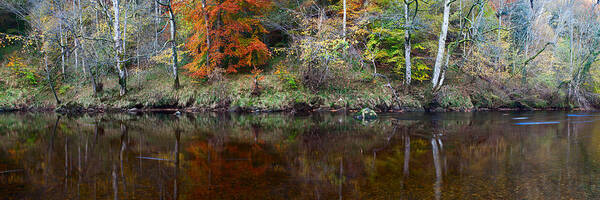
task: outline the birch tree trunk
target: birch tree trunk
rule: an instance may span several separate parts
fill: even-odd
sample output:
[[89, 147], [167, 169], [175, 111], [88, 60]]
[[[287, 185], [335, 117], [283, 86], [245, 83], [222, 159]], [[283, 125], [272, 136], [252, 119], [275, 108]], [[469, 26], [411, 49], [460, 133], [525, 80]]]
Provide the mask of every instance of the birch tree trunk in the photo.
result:
[[574, 36], [574, 32], [572, 16], [571, 17], [571, 23], [569, 23], [569, 54], [569, 69], [571, 74], [573, 73], [574, 67], [573, 63], [574, 51], [573, 47], [574, 39], [573, 41]]
[[180, 84], [178, 74], [178, 61], [177, 48], [176, 50], [177, 45], [175, 39], [176, 41], [176, 29], [175, 16], [173, 12], [172, 6], [172, 2], [173, 1], [169, 0], [168, 4], [168, 8], [170, 24], [170, 41], [172, 49], [172, 71], [174, 79], [174, 83], [173, 87], [176, 91], [180, 86]]
[[[85, 30], [84, 32], [82, 17], [83, 11], [81, 7], [81, 0], [77, 0], [78, 4], [78, 9], [79, 27], [80, 31], [82, 35], [85, 34]], [[84, 74], [87, 72], [85, 71], [89, 69], [87, 67], [86, 69], [86, 64], [85, 59], [81, 59], [82, 69]], [[84, 43], [78, 40], [78, 44], [80, 48], [80, 49], [84, 50]], [[82, 54], [84, 54], [84, 51], [82, 51]]]
[[411, 81], [411, 39], [411, 34], [410, 32], [412, 28], [412, 22], [410, 21], [408, 8], [409, 4], [405, 1], [404, 6], [404, 11], [405, 21], [408, 27], [405, 30], [405, 81], [406, 85], [410, 85]]
[[[75, 37], [74, 39], [75, 47], [74, 45], [75, 62], [75, 69], [78, 70], [79, 64], [79, 41], [78, 37]], [[75, 0], [72, 1], [73, 7], [72, 6], [73, 11], [75, 9], [77, 5]], [[78, 9], [77, 15], [79, 14], [79, 10]], [[81, 29], [80, 30], [81, 32]]]
[[437, 88], [435, 88], [435, 90], [440, 89], [444, 82], [445, 78], [445, 74], [447, 70], [449, 64], [449, 60], [452, 52], [452, 48], [451, 50], [450, 47], [449, 47], [446, 53], [445, 61], [442, 69], [440, 73], [440, 77], [439, 79]]
[[[141, 23], [136, 23], [136, 38], [135, 36], [136, 42], [136, 51], [135, 49], [136, 57], [136, 66], [139, 67], [140, 65], [140, 57], [139, 50], [141, 45], [140, 44], [139, 46], [140, 42]], [[135, 5], [134, 3], [134, 20], [140, 20], [139, 18], [138, 9], [139, 3], [138, 1], [134, 1]]]
[[448, 27], [449, 23], [450, 5], [450, 0], [444, 0], [444, 6], [443, 21], [441, 29], [441, 31], [438, 43], [438, 49], [435, 63], [433, 76], [432, 83], [433, 88], [438, 88], [440, 87], [439, 83], [441, 70], [444, 61], [445, 47], [445, 42], [447, 35]]
[[65, 49], [63, 39], [63, 34], [62, 23], [59, 23], [59, 36], [61, 52], [61, 62], [62, 74], [64, 78], [65, 72]]
[[345, 40], [346, 34], [346, 25], [347, 15], [346, 13], [347, 9], [347, 5], [346, 0], [343, 0], [343, 36]]
[[[125, 1], [128, 3], [126, 3], [127, 5], [124, 12], [124, 19], [122, 35], [122, 50], [125, 54], [126, 48], [127, 28], [128, 20], [128, 13], [130, 2]], [[128, 72], [126, 67], [124, 68], [125, 76], [126, 77], [128, 77]]]
[[[98, 64], [98, 60], [99, 54], [98, 56], [98, 51], [94, 50], [94, 64], [96, 73], [95, 76], [91, 69], [89, 69], [89, 73], [94, 77], [96, 87], [95, 89], [95, 93], [102, 91], [103, 87], [102, 86], [102, 82], [98, 74], [99, 69]], [[98, 15], [98, 10], [100, 9], [95, 9], [95, 31], [97, 35], [99, 32], [99, 27], [100, 19]], [[91, 48], [94, 49], [95, 44], [93, 44], [92, 43]]]
[[500, 29], [502, 26], [502, 13], [501, 9], [502, 9], [504, 5], [504, 1], [502, 0], [500, 0], [499, 5], [498, 11], [501, 13], [498, 13], [498, 20], [497, 39], [497, 43], [496, 45], [498, 49], [495, 66], [496, 70], [498, 70], [500, 65], [500, 59], [502, 54], [501, 39], [501, 29]]
[[[573, 77], [574, 68], [573, 61], [574, 54], [573, 43], [574, 32], [573, 27], [573, 17], [572, 8], [571, 10], [571, 15], [569, 15], [569, 41], [569, 76]], [[572, 89], [573, 87], [573, 81], [571, 81], [569, 82], [568, 93], [568, 97], [566, 98], [571, 98], [571, 97], [573, 93]], [[569, 6], [572, 6], [572, 1], [570, 1]]]
[[114, 17], [113, 19], [114, 23], [113, 22], [114, 39], [113, 37], [114, 43], [115, 53], [114, 58], [116, 63], [116, 67], [119, 73], [120, 96], [126, 95], [126, 83], [125, 66], [121, 63], [123, 55], [122, 42], [121, 36], [120, 21], [120, 0], [112, 0], [113, 5]]
[[75, 65], [75, 69], [78, 70], [79, 68], [79, 40], [80, 39], [76, 38], [74, 40], [75, 45], [74, 48]]
[[155, 53], [158, 49], [158, 38], [159, 16], [159, 5], [157, 0], [155, 0], [155, 11], [154, 28], [154, 44], [153, 42], [154, 51]]

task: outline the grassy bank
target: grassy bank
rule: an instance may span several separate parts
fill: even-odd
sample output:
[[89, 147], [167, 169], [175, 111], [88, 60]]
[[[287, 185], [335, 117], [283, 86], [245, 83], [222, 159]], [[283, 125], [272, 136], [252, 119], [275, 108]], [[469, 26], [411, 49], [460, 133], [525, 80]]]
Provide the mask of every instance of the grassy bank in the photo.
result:
[[380, 112], [419, 111], [431, 111], [435, 112], [516, 109], [530, 110], [539, 109], [574, 109], [564, 104], [559, 95], [550, 99], [541, 94], [507, 93], [473, 80], [469, 84], [462, 82], [452, 82], [447, 84], [456, 86], [445, 86], [439, 91], [432, 93], [428, 88], [428, 81], [405, 90], [399, 83], [392, 83], [398, 90], [396, 99], [384, 79], [367, 77], [348, 79], [342, 86], [325, 88], [315, 91], [305, 88], [300, 85], [290, 85], [289, 81], [281, 79], [281, 76], [265, 72], [264, 77], [259, 83], [260, 89], [258, 95], [253, 94], [253, 78], [247, 75], [240, 74], [224, 76], [226, 80], [215, 82], [199, 82], [182, 75], [182, 88], [175, 91], [171, 88], [171, 79], [163, 67], [138, 73], [131, 71], [128, 82], [128, 95], [119, 96], [117, 78], [105, 78], [102, 82], [104, 90], [96, 96], [93, 95], [91, 86], [83, 78], [65, 83], [58, 81], [56, 90], [62, 103], [57, 105], [47, 83], [41, 81], [36, 85], [17, 87], [6, 84], [0, 90], [0, 107], [4, 110], [50, 110], [92, 112], [139, 110], [171, 110], [200, 111], [270, 112], [291, 111], [302, 112], [322, 110], [357, 110], [367, 107]]
[[227, 80], [219, 83], [206, 83], [196, 82], [183, 75], [181, 80], [182, 88], [175, 91], [171, 88], [172, 79], [165, 73], [155, 70], [148, 73], [131, 75], [128, 84], [128, 94], [120, 98], [116, 79], [108, 79], [103, 81], [104, 90], [94, 98], [90, 84], [63, 84], [56, 90], [63, 104], [57, 106], [48, 86], [35, 87], [9, 88], [4, 89], [0, 98], [0, 107], [7, 109], [34, 110], [51, 110], [63, 108], [69, 110], [96, 111], [138, 109], [183, 109], [195, 111], [259, 111], [263, 112], [280, 111], [302, 111], [340, 109], [359, 109], [365, 107], [377, 108], [382, 111], [397, 110], [422, 110], [421, 101], [410, 96], [403, 97], [400, 102], [394, 101], [389, 89], [380, 83], [360, 84], [339, 90], [328, 90], [316, 92], [301, 87], [289, 88], [282, 84], [276, 75], [264, 75], [264, 79], [260, 81], [260, 95], [253, 95], [253, 79], [245, 75], [235, 75], [227, 76]]

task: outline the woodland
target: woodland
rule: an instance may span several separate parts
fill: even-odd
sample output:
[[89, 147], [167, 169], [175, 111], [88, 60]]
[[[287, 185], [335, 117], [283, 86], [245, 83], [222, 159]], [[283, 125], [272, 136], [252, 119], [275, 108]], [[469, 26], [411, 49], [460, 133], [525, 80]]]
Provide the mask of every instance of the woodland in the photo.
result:
[[374, 109], [379, 112], [398, 111], [463, 111], [517, 109], [522, 110], [591, 109], [600, 108], [600, 1], [592, 0], [0, 0], [0, 110], [45, 110], [88, 111], [174, 109], [192, 111], [247, 111], [252, 112]]

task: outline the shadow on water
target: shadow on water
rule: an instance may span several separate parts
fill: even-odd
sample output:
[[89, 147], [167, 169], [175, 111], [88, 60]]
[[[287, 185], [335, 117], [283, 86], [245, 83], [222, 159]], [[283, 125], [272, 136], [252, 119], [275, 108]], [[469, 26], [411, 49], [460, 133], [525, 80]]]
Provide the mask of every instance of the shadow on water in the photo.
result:
[[[376, 121], [360, 122], [345, 114], [320, 113], [304, 116], [281, 114], [202, 114], [178, 116], [159, 114], [134, 115], [120, 114], [65, 116], [50, 114], [11, 113], [0, 115], [0, 199], [35, 199], [42, 197], [49, 199], [472, 199], [542, 199], [555, 198], [592, 199], [600, 197], [600, 134], [600, 116], [559, 112], [537, 112], [519, 113], [488, 112], [484, 113], [448, 113], [438, 114], [424, 113], [384, 114]], [[516, 123], [558, 121], [558, 123], [520, 125]]]

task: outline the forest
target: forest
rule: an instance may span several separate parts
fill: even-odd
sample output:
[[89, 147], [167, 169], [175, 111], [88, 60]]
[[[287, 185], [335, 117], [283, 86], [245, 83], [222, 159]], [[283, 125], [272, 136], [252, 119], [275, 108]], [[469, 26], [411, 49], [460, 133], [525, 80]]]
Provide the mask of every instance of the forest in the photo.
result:
[[0, 110], [45, 110], [99, 112], [114, 110], [130, 110], [174, 109], [192, 111], [272, 112], [277, 111], [353, 110], [370, 108], [380, 112], [397, 111], [465, 111], [515, 109], [524, 110], [591, 110], [600, 107], [600, 1], [592, 0], [0, 0]]

